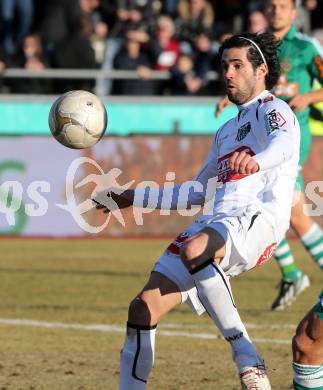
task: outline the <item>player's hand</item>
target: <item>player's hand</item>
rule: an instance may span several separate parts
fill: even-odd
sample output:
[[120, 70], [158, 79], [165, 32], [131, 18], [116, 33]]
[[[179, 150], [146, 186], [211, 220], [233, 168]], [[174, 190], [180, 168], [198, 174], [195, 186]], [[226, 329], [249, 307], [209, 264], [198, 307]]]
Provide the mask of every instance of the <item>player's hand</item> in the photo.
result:
[[299, 94], [292, 98], [288, 104], [294, 111], [302, 111], [308, 107], [312, 102], [310, 97], [309, 94], [305, 93], [303, 94]]
[[108, 213], [117, 209], [123, 209], [133, 205], [134, 197], [134, 190], [125, 190], [120, 194], [113, 191], [117, 191], [117, 189], [112, 189], [108, 191], [107, 190], [103, 191], [97, 193], [92, 200], [96, 205], [96, 209], [101, 210], [105, 213]]
[[243, 174], [247, 174], [247, 175], [255, 173], [259, 171], [259, 166], [257, 162], [247, 153], [243, 151], [239, 152], [234, 152], [229, 161], [230, 167], [233, 172]]
[[221, 113], [225, 107], [232, 105], [232, 104], [226, 95], [216, 106], [215, 111], [215, 116], [218, 117]]

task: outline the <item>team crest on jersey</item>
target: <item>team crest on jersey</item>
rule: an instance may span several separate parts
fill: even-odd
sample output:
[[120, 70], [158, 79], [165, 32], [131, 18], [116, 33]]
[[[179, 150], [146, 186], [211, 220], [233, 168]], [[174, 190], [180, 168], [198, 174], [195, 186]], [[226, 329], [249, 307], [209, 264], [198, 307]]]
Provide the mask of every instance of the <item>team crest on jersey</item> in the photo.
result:
[[276, 111], [276, 109], [273, 109], [264, 116], [265, 125], [267, 133], [267, 135], [269, 135], [274, 131], [278, 130], [285, 125], [286, 121], [280, 112]]
[[251, 123], [249, 122], [247, 122], [238, 129], [238, 132], [236, 138], [237, 141], [240, 141], [244, 139], [250, 131], [251, 129]]
[[281, 65], [280, 63], [282, 71], [282, 72], [287, 74], [290, 70], [291, 70], [292, 66], [291, 62], [287, 59], [283, 59], [282, 61], [281, 59]]

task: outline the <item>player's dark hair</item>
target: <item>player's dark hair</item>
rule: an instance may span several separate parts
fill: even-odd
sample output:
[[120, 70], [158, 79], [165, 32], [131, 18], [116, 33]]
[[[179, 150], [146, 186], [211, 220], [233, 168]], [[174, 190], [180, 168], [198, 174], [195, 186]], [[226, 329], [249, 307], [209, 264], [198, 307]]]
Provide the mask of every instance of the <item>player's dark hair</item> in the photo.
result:
[[267, 63], [268, 71], [265, 80], [266, 89], [270, 90], [274, 87], [278, 80], [280, 75], [280, 65], [277, 51], [281, 42], [275, 38], [273, 34], [268, 32], [258, 34], [246, 33], [233, 36], [224, 41], [219, 50], [219, 56], [222, 58], [223, 51], [227, 49], [233, 48], [248, 47], [247, 57], [255, 70], [258, 67], [264, 62], [259, 51], [250, 41], [240, 38], [243, 37], [248, 38], [257, 44], [261, 51]]

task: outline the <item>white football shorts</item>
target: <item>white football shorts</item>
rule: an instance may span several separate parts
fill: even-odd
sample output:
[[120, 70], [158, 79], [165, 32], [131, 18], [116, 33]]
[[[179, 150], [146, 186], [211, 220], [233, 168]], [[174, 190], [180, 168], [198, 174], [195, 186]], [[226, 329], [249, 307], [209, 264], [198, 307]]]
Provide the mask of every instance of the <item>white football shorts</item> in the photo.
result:
[[161, 273], [171, 280], [179, 287], [182, 297], [182, 303], [186, 303], [200, 316], [205, 310], [197, 296], [197, 292], [193, 279], [181, 260], [180, 255], [180, 250], [187, 238], [195, 234], [206, 227], [212, 228], [219, 232], [224, 239], [226, 244], [226, 253], [220, 265], [221, 268], [228, 277], [236, 276], [267, 261], [272, 255], [277, 245], [277, 241], [274, 228], [265, 211], [253, 210], [245, 210], [241, 215], [227, 215], [203, 216], [199, 218], [176, 238], [169, 246], [153, 267], [153, 271]]

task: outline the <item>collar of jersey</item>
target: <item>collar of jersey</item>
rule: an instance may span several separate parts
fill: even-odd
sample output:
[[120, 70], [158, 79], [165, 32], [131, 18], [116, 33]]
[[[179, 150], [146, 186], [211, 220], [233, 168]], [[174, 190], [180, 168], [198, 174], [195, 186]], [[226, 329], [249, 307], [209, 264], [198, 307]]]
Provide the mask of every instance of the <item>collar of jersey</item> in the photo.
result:
[[292, 25], [288, 32], [287, 33], [284, 38], [284, 40], [292, 40], [295, 36], [297, 32], [297, 29], [295, 25]]
[[248, 102], [237, 106], [239, 110], [239, 111], [249, 106], [260, 99], [261, 99], [270, 92], [267, 90], [265, 90]]

